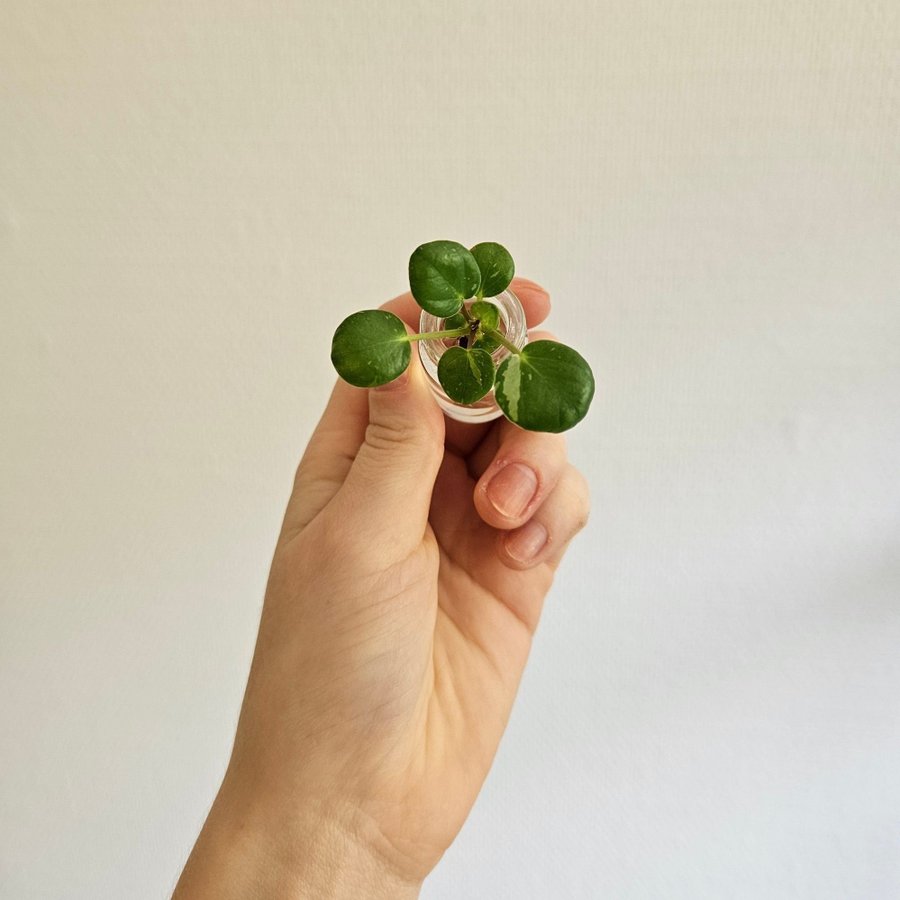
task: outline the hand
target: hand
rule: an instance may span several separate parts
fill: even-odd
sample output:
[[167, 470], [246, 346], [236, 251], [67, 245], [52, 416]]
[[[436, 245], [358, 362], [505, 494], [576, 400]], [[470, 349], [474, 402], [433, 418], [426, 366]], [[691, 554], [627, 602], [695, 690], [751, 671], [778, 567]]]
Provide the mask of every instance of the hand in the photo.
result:
[[[583, 477], [567, 462], [563, 437], [523, 431], [503, 419], [479, 427], [446, 420], [433, 400], [416, 353], [406, 376], [369, 392], [338, 382], [298, 469], [272, 565], [255, 652], [230, 764], [218, 797], [176, 891], [176, 896], [416, 897], [420, 884], [458, 833], [485, 778], [507, 722], [544, 599], [566, 546], [588, 518], [587, 488]], [[550, 308], [547, 294], [532, 282], [517, 278], [511, 286], [524, 305], [529, 326], [541, 323]], [[414, 327], [418, 308], [408, 293], [384, 305]]]

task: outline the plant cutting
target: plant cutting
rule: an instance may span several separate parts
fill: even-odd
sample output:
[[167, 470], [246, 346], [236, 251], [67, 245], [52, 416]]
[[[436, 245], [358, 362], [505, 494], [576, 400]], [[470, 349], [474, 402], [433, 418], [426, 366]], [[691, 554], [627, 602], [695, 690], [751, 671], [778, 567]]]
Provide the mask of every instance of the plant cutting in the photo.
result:
[[590, 365], [573, 349], [557, 341], [538, 340], [519, 347], [507, 338], [499, 307], [490, 300], [507, 291], [515, 272], [514, 260], [504, 247], [494, 242], [479, 243], [470, 249], [454, 241], [440, 240], [419, 245], [409, 259], [409, 282], [412, 295], [421, 308], [442, 321], [438, 330], [410, 334], [401, 318], [385, 310], [366, 310], [349, 315], [337, 328], [332, 342], [331, 361], [342, 379], [361, 388], [385, 384], [400, 376], [409, 366], [413, 341], [438, 341], [443, 347], [436, 374], [447, 396], [460, 405], [474, 404], [493, 391], [496, 402], [505, 417], [526, 430], [560, 433], [574, 426], [586, 415], [596, 387]]

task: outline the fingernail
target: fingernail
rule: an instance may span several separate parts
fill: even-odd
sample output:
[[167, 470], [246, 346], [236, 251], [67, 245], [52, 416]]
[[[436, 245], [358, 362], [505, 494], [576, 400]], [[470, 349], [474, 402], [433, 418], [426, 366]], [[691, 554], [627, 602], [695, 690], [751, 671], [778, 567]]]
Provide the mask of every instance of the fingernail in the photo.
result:
[[549, 293], [546, 288], [531, 279], [523, 278], [519, 278], [519, 281], [529, 288], [540, 292], [549, 297]]
[[532, 520], [520, 528], [510, 533], [505, 540], [505, 547], [509, 556], [515, 560], [522, 563], [529, 562], [537, 556], [547, 543], [548, 533], [545, 527], [540, 523]]
[[512, 463], [500, 470], [489, 482], [486, 489], [488, 498], [494, 507], [500, 514], [510, 518], [515, 518], [522, 515], [537, 491], [538, 480], [534, 471], [527, 466], [517, 463]]

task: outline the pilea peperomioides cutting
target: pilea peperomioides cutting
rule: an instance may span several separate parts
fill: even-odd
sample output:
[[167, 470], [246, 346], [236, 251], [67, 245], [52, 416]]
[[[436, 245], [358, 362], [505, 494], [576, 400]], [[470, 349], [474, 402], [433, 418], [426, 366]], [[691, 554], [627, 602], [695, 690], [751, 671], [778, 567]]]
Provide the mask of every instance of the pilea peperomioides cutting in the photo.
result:
[[[508, 419], [526, 430], [560, 433], [574, 426], [586, 415], [596, 388], [591, 368], [580, 354], [562, 343], [543, 339], [519, 347], [507, 340], [498, 307], [489, 300], [507, 290], [514, 275], [514, 262], [508, 251], [497, 243], [485, 242], [468, 249], [454, 241], [440, 240], [420, 245], [409, 259], [409, 278], [412, 295], [422, 309], [443, 320], [441, 330], [410, 335], [401, 319], [385, 310], [368, 310], [352, 314], [337, 327], [332, 344], [331, 359], [340, 377], [358, 387], [372, 387], [387, 383], [401, 375], [410, 363], [412, 341], [437, 340], [446, 346], [438, 362], [437, 378], [449, 398], [459, 404], [474, 404], [493, 390], [498, 407]], [[504, 347], [510, 354], [496, 366], [495, 356], [503, 355]]]

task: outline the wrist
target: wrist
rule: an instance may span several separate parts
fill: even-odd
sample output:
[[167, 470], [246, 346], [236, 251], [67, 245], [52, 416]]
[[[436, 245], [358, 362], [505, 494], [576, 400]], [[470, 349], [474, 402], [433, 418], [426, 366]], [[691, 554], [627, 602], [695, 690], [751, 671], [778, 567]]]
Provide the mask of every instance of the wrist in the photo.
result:
[[175, 891], [173, 900], [252, 900], [268, 898], [332, 900], [365, 897], [369, 900], [418, 898], [422, 881], [401, 871], [362, 834], [351, 816], [314, 801], [286, 812], [239, 799], [238, 794], [222, 786]]

